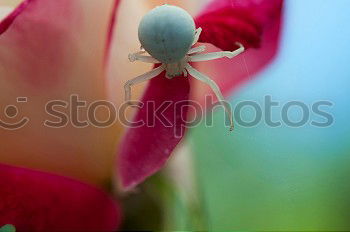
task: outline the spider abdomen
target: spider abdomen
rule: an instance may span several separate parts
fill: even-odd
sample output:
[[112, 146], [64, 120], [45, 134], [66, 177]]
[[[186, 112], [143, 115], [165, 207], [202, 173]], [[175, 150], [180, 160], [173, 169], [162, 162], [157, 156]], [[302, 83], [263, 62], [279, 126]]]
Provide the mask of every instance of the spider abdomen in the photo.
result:
[[195, 34], [195, 24], [193, 18], [184, 10], [178, 7], [169, 5], [162, 5], [152, 10], [143, 17], [139, 26], [138, 34], [141, 45], [150, 55], [160, 61], [160, 62], [168, 64], [177, 62], [184, 58], [192, 45]]

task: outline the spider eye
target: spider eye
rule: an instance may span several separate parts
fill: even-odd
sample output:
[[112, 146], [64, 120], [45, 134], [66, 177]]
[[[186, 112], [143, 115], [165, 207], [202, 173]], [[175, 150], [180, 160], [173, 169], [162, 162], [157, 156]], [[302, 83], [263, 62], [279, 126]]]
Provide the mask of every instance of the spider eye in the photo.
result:
[[195, 24], [193, 18], [183, 9], [175, 6], [167, 5], [163, 5], [155, 8], [146, 14], [141, 21], [138, 32], [139, 39], [142, 46], [147, 52], [155, 58], [163, 63], [173, 63], [179, 61], [184, 57], [190, 48], [194, 39], [195, 29]]

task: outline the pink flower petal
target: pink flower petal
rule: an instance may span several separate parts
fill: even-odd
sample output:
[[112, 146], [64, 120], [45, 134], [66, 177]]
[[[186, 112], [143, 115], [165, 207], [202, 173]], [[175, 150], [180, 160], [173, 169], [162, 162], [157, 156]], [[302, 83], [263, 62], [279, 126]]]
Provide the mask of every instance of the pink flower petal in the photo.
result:
[[11, 25], [19, 14], [21, 14], [23, 11], [28, 5], [31, 0], [24, 0], [14, 11], [0, 22], [0, 35], [6, 31]]
[[267, 25], [279, 18], [282, 6], [282, 0], [214, 0], [207, 7], [195, 20], [197, 27], [202, 27], [203, 31], [199, 42], [203, 42], [210, 43], [224, 50], [233, 50], [237, 48], [234, 42], [240, 42], [247, 48], [252, 47], [256, 48], [260, 46], [262, 32]]
[[112, 11], [112, 15], [110, 21], [108, 32], [107, 43], [105, 54], [106, 55], [105, 58], [106, 58], [105, 61], [107, 61], [108, 57], [111, 47], [112, 41], [113, 43], [113, 38], [114, 32], [117, 16], [117, 11], [119, 7], [120, 0], [115, 0], [114, 5]]
[[[63, 0], [59, 1], [49, 0], [25, 0], [17, 9], [0, 23], [0, 54], [2, 65], [7, 69], [1, 69], [1, 74], [11, 74], [2, 77], [13, 79], [17, 77], [24, 81], [34, 84], [36, 88], [39, 86], [55, 85], [72, 75], [71, 71], [75, 71], [80, 68], [75, 62], [77, 58], [80, 60], [82, 55], [90, 55], [94, 54], [95, 58], [92, 60], [97, 63], [92, 65], [102, 70], [104, 67], [102, 62], [106, 44], [109, 40], [109, 36], [110, 20], [114, 18], [112, 10], [115, 0], [109, 0], [105, 3], [99, 4], [81, 0], [77, 1]], [[11, 56], [6, 56], [7, 52], [12, 52]], [[102, 17], [96, 13], [104, 13]], [[17, 72], [14, 72], [13, 68], [17, 68]], [[84, 74], [88, 74], [85, 70]], [[105, 41], [102, 43], [98, 41]], [[85, 47], [87, 45], [92, 47]], [[79, 67], [72, 67], [74, 65]]]
[[0, 163], [0, 226], [7, 224], [11, 224], [15, 226], [18, 231], [111, 231], [116, 230], [120, 222], [121, 217], [118, 205], [105, 193], [88, 185], [73, 180], [58, 176], [4, 165]]
[[[200, 42], [210, 43], [223, 50], [235, 50], [237, 47], [234, 42], [240, 42], [247, 48], [257, 48], [255, 49], [249, 49], [242, 54], [232, 60], [224, 59], [201, 63], [197, 63], [200, 70], [209, 75], [219, 86], [225, 95], [229, 94], [236, 88], [246, 81], [272, 61], [277, 53], [279, 44], [281, 16], [283, 0], [214, 0], [199, 17], [196, 18], [196, 24], [204, 29], [203, 30]], [[196, 82], [195, 85], [197, 86], [194, 98], [202, 101], [205, 94], [212, 91], [206, 86]]]
[[[113, 162], [115, 158], [115, 127], [98, 128], [90, 124], [78, 127], [71, 124], [72, 120], [61, 128], [51, 128], [44, 125], [45, 120], [60, 121], [45, 112], [45, 105], [52, 100], [66, 101], [69, 106], [65, 107], [57, 107], [69, 117], [70, 96], [76, 95], [88, 105], [95, 101], [107, 99], [105, 67], [107, 54], [110, 46], [113, 24], [119, 0], [26, 0], [11, 14], [0, 23], [0, 112], [8, 105], [16, 105], [19, 110], [17, 118], [9, 118], [2, 114], [0, 120], [10, 123], [15, 123], [26, 117], [30, 119], [29, 123], [19, 130], [13, 131], [0, 128], [2, 154], [0, 158], [0, 162], [20, 166], [52, 172], [73, 177], [96, 184], [106, 183], [110, 177]], [[87, 106], [78, 109], [79, 120], [87, 122]], [[108, 118], [108, 112], [101, 109], [97, 114], [102, 121]], [[16, 103], [17, 97], [27, 97], [27, 103]]]
[[[170, 80], [165, 77], [164, 71], [161, 75], [151, 80], [142, 101], [145, 105], [137, 113], [134, 122], [144, 121], [147, 124], [137, 128], [129, 128], [122, 142], [119, 155], [119, 173], [123, 187], [129, 189], [140, 183], [146, 178], [161, 169], [171, 154], [174, 149], [181, 140], [185, 132], [184, 127], [188, 108], [189, 90], [190, 90], [188, 78], [180, 77], [174, 78]], [[156, 118], [153, 114], [158, 108], [160, 113], [164, 108], [163, 119], [161, 114], [154, 114], [160, 117]], [[154, 124], [151, 123], [154, 118]]]

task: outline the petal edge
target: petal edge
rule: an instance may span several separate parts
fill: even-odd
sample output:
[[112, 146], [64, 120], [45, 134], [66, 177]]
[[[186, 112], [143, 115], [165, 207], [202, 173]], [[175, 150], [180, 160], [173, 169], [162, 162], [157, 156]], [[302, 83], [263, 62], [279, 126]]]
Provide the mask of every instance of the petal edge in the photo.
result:
[[[118, 158], [118, 166], [119, 176], [121, 180], [122, 187], [127, 190], [132, 188], [163, 167], [173, 151], [185, 134], [185, 129], [184, 127], [187, 115], [189, 94], [190, 88], [188, 78], [181, 77], [177, 77], [170, 80], [166, 78], [164, 73], [151, 80], [142, 100], [146, 107], [141, 108], [137, 113], [133, 122], [143, 121], [147, 124], [137, 128], [129, 128], [123, 138]], [[171, 123], [167, 126], [165, 122], [158, 118], [154, 118], [153, 109], [160, 109], [166, 102], [170, 103], [169, 107], [164, 110], [164, 119]], [[154, 124], [150, 121], [154, 119]]]
[[120, 222], [120, 211], [118, 205], [105, 193], [91, 186], [63, 177], [11, 166], [0, 164], [0, 183], [1, 187], [0, 192], [0, 225], [9, 224], [13, 225], [20, 231], [60, 231], [64, 230], [77, 231], [111, 231], [116, 229]]

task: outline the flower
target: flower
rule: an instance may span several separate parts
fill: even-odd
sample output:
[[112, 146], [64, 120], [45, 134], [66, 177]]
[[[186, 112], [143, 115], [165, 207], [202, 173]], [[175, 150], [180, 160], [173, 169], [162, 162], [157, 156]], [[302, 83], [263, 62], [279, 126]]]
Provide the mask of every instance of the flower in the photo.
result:
[[[100, 129], [89, 126], [82, 128], [69, 127], [53, 128], [42, 126], [45, 119], [45, 103], [57, 99], [69, 99], [70, 94], [75, 94], [89, 102], [106, 99], [105, 72], [106, 60], [111, 40], [111, 29], [119, 1], [107, 0], [102, 4], [94, 0], [25, 0], [0, 23], [0, 62], [1, 106], [11, 105], [12, 117], [1, 117], [2, 125], [14, 124], [19, 119], [26, 117], [31, 120], [21, 130], [8, 130], [1, 127], [0, 134], [1, 138], [0, 175], [1, 188], [0, 193], [0, 225], [11, 224], [19, 230], [50, 230], [77, 230], [81, 231], [96, 230], [111, 231], [117, 228], [121, 218], [118, 205], [105, 190], [104, 183], [108, 183], [113, 165], [115, 128]], [[13, 103], [18, 97], [25, 98], [26, 102]]]
[[[42, 125], [47, 119], [46, 104], [57, 99], [69, 101], [72, 96], [77, 96], [87, 104], [102, 100], [110, 100], [106, 66], [110, 63], [109, 54], [113, 45], [113, 29], [120, 0], [104, 0], [103, 3], [93, 0], [24, 0], [12, 13], [0, 22], [0, 66], [1, 106], [10, 106], [5, 108], [8, 117], [2, 118], [0, 126], [15, 125], [18, 119], [28, 119], [20, 130], [1, 129], [0, 184], [0, 226], [11, 224], [19, 230], [115, 230], [122, 220], [118, 202], [110, 197], [107, 186], [112, 182], [116, 145], [121, 129], [117, 125], [101, 128], [83, 124], [86, 118], [73, 117], [80, 126], [78, 127], [65, 123], [59, 129]], [[177, 111], [172, 110], [164, 112], [165, 119], [175, 123], [173, 127], [167, 127], [156, 121], [154, 127], [129, 128], [119, 148], [117, 169], [124, 188], [131, 188], [138, 184], [161, 168], [185, 134], [185, 124], [190, 96], [190, 84], [193, 90], [198, 88], [186, 78], [176, 78], [169, 80], [161, 75], [152, 80], [143, 97], [143, 102], [154, 101], [156, 109], [165, 101], [180, 102], [177, 107], [185, 110]], [[268, 30], [268, 26], [278, 23], [282, 0], [273, 0], [273, 4], [267, 0], [214, 0], [196, 19], [196, 24], [204, 29], [200, 42], [208, 42], [222, 49], [235, 50], [234, 42], [239, 42], [250, 48], [257, 48], [266, 36], [275, 36], [271, 46], [264, 45], [256, 52], [264, 58], [257, 60], [252, 49], [244, 56], [256, 71], [270, 61], [276, 50], [277, 34], [261, 33]], [[238, 71], [239, 81], [227, 81], [226, 94], [248, 76]], [[135, 120], [147, 118], [147, 111], [143, 108], [136, 113]], [[59, 108], [67, 113], [73, 109], [62, 103]], [[86, 109], [77, 107], [78, 112], [86, 116]], [[213, 75], [216, 81], [222, 79], [220, 75]], [[99, 112], [102, 119], [109, 112]], [[17, 99], [16, 106], [12, 103]]]

